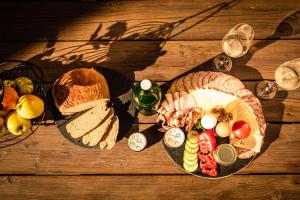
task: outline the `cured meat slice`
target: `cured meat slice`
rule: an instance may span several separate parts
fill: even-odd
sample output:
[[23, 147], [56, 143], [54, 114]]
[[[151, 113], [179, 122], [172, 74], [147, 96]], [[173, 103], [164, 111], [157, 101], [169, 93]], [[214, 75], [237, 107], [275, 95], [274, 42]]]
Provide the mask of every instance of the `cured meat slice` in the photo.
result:
[[176, 90], [177, 92], [181, 91], [185, 91], [184, 84], [184, 78], [186, 77], [181, 77], [181, 79], [180, 77], [176, 83]]
[[198, 76], [200, 72], [196, 72], [198, 73], [194, 73], [192, 77], [192, 85], [193, 89], [199, 89], [198, 82]]
[[179, 93], [180, 105], [180, 110], [184, 111], [186, 107], [185, 103], [186, 104], [188, 100], [188, 93], [184, 91], [180, 91]]
[[176, 92], [176, 86], [178, 79], [175, 79], [172, 83], [170, 87], [169, 92], [172, 93]]
[[173, 93], [174, 104], [175, 106], [175, 110], [178, 110], [176, 111], [180, 110], [180, 99], [179, 92], [174, 92], [176, 93]]
[[238, 90], [243, 89], [244, 87], [243, 83], [240, 80], [233, 77], [232, 78], [227, 80], [225, 83], [224, 87], [228, 94], [229, 93], [234, 94], [235, 91]]
[[166, 97], [166, 101], [168, 102], [171, 112], [175, 111], [175, 106], [172, 93], [168, 93], [164, 96]]
[[199, 88], [203, 88], [203, 79], [205, 75], [207, 75], [208, 72], [204, 71], [203, 72], [199, 72], [197, 82], [198, 80], [198, 86]]
[[185, 102], [186, 106], [185, 104], [185, 109], [189, 109], [188, 110], [195, 108], [197, 105], [197, 103], [195, 99], [191, 94], [187, 93], [186, 96], [186, 104]]
[[163, 106], [167, 112], [171, 112], [170, 104], [165, 100], [161, 103], [162, 108]]
[[184, 87], [187, 92], [192, 89], [193, 89], [192, 82], [192, 78], [194, 74], [195, 73], [192, 73], [188, 74], [188, 75], [184, 77]]
[[242, 98], [246, 96], [253, 95], [253, 93], [249, 90], [245, 88], [241, 88], [243, 89], [236, 90], [234, 93], [234, 95], [240, 98]]
[[209, 81], [210, 82], [214, 81], [215, 80], [224, 73], [216, 72], [214, 72], [212, 73], [211, 74]]
[[217, 77], [216, 79], [215, 77], [214, 84], [211, 84], [211, 87], [214, 89], [221, 91], [223, 91], [223, 85], [226, 80], [226, 79], [230, 78], [225, 74], [221, 74], [223, 75]]
[[204, 88], [208, 88], [209, 84], [209, 80], [211, 76], [213, 73], [207, 73], [205, 74], [207, 75], [203, 76], [202, 81], [202, 87]]
[[240, 159], [245, 159], [250, 158], [256, 155], [257, 153], [253, 151], [243, 148], [237, 147], [235, 147], [237, 154]]

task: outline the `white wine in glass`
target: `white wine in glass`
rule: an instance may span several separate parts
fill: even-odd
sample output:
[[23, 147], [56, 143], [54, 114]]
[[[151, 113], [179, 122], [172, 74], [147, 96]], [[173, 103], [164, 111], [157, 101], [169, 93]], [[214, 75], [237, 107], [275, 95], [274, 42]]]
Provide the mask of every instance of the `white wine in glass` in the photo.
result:
[[256, 93], [259, 98], [263, 100], [268, 100], [274, 98], [278, 90], [278, 86], [283, 89], [286, 90], [294, 90], [300, 87], [300, 58], [293, 60], [284, 63], [278, 67], [276, 68], [275, 75], [275, 81], [267, 81], [269, 80], [260, 81], [256, 87]]
[[239, 24], [238, 24], [231, 29], [224, 37], [222, 41], [222, 46], [223, 52], [228, 56], [222, 55], [220, 55], [215, 58], [213, 62], [213, 67], [215, 71], [227, 72], [230, 71], [230, 70], [232, 66], [232, 62], [230, 58], [237, 58], [242, 56], [245, 55], [251, 46], [252, 41], [254, 37], [254, 31], [253, 29], [250, 25], [243, 23]]

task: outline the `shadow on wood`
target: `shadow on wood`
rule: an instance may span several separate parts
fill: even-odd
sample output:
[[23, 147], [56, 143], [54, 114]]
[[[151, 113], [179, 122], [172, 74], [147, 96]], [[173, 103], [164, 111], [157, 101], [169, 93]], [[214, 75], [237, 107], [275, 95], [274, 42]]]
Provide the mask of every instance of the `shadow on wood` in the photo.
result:
[[[132, 84], [128, 80], [135, 80], [134, 72], [143, 70], [149, 66], [154, 64], [158, 58], [168, 52], [162, 50], [167, 40], [188, 30], [204, 21], [224, 9], [229, 9], [238, 3], [238, 0], [220, 3], [190, 16], [173, 22], [150, 21], [145, 23], [142, 23], [129, 27], [126, 20], [117, 21], [108, 27], [105, 35], [98, 35], [104, 26], [100, 23], [96, 29], [91, 35], [89, 41], [76, 45], [60, 48], [56, 47], [56, 43], [51, 40], [47, 44], [43, 53], [30, 58], [28, 61], [43, 66], [44, 70], [48, 72], [48, 68], [54, 67], [61, 73], [57, 73], [55, 77], [50, 77], [56, 79], [63, 73], [76, 68], [85, 67], [93, 67], [102, 72], [108, 80], [111, 93], [114, 98], [113, 103], [120, 117], [121, 133], [118, 139], [121, 139], [129, 129], [134, 120], [132, 113], [127, 112], [132, 109], [132, 104], [128, 95], [131, 95], [131, 90]], [[153, 39], [157, 40], [150, 43], [137, 42], [118, 42], [119, 39], [126, 40], [144, 40]], [[152, 140], [148, 134], [148, 147], [160, 140], [160, 137]], [[57, 120], [57, 114], [52, 114], [48, 110], [47, 119], [53, 118]], [[110, 75], [114, 71], [126, 76], [127, 80], [116, 74]], [[50, 91], [47, 98], [52, 99]], [[124, 68], [124, 63], [131, 68]], [[53, 103], [49, 108], [54, 108]], [[181, 31], [177, 31], [179, 26]]]

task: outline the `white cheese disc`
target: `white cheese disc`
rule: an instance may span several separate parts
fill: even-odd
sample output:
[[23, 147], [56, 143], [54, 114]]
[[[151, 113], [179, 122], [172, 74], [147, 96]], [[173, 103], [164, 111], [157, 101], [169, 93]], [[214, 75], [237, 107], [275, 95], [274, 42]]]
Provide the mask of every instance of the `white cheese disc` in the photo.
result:
[[201, 119], [201, 124], [203, 128], [207, 129], [211, 129], [215, 127], [217, 123], [217, 118], [215, 116], [211, 115], [204, 115]]

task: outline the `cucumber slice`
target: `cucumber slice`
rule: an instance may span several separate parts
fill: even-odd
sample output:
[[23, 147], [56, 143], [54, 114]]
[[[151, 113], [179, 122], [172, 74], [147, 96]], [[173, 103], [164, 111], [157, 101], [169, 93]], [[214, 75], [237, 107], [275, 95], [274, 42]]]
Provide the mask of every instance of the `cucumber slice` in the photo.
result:
[[185, 151], [186, 151], [193, 154], [193, 153], [197, 153], [199, 150], [199, 146], [196, 148], [190, 148], [186, 143], [185, 146]]
[[188, 172], [193, 172], [197, 170], [198, 168], [198, 163], [197, 163], [194, 165], [188, 165], [185, 163], [183, 163], [183, 168]]
[[187, 139], [192, 143], [194, 143], [192, 144], [198, 143], [198, 139], [197, 138], [198, 132], [195, 130], [191, 130], [193, 131], [189, 131], [187, 135]]
[[186, 159], [191, 160], [196, 160], [197, 159], [198, 161], [198, 154], [196, 153], [189, 153], [188, 151], [184, 151], [184, 157], [186, 157]]
[[190, 165], [194, 165], [198, 163], [198, 159], [192, 160], [190, 160], [185, 157], [183, 159], [183, 163], [187, 163], [185, 164], [192, 166]]
[[198, 142], [196, 143], [192, 143], [188, 140], [186, 140], [186, 145], [190, 147], [191, 148], [197, 148], [199, 146]]

